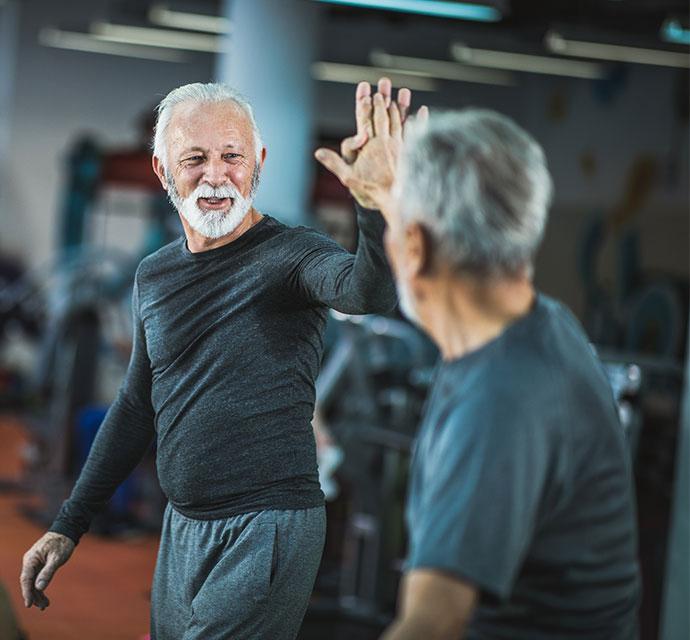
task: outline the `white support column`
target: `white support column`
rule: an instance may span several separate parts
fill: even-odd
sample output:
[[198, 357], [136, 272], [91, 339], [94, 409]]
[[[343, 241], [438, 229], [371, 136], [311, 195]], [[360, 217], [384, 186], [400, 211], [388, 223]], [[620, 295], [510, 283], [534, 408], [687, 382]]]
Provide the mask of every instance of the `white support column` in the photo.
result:
[[216, 80], [228, 83], [243, 93], [252, 103], [267, 151], [267, 157], [256, 201], [256, 208], [289, 224], [299, 224], [305, 221], [314, 166], [312, 155], [312, 136], [314, 85], [310, 72], [316, 46], [318, 4], [305, 0], [225, 0], [224, 13], [233, 23], [227, 51], [219, 55], [216, 70]]

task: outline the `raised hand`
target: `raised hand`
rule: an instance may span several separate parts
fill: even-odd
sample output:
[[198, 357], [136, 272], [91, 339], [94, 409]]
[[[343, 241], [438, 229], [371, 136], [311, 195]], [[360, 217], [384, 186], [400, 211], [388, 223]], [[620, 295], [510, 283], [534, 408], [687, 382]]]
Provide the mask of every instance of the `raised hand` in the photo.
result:
[[22, 569], [20, 577], [20, 583], [24, 603], [27, 608], [34, 605], [43, 610], [50, 605], [50, 601], [44, 592], [58, 568], [64, 564], [70, 557], [75, 547], [75, 543], [68, 537], [57, 533], [48, 532], [37, 541], [26, 553], [23, 558]]
[[[389, 78], [380, 78], [376, 92], [372, 98], [369, 83], [359, 83], [356, 93], [356, 108], [357, 134], [342, 141], [340, 155], [329, 149], [318, 149], [315, 154], [317, 159], [343, 183], [362, 206], [381, 210], [386, 217], [390, 207], [390, 192], [394, 180], [398, 157], [402, 146], [404, 127], [411, 101], [411, 92], [407, 89], [400, 89], [397, 102], [392, 100], [392, 87]], [[426, 119], [428, 115], [427, 107], [421, 107], [416, 117]]]

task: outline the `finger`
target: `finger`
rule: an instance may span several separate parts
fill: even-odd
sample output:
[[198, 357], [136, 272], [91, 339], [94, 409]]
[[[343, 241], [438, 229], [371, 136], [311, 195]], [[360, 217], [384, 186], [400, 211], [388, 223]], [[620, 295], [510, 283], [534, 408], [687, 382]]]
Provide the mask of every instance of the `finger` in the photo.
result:
[[375, 136], [380, 137], [388, 137], [390, 133], [389, 117], [384, 97], [381, 93], [376, 93], [374, 97], [374, 113], [373, 115], [374, 131]]
[[357, 156], [357, 152], [366, 142], [369, 137], [365, 134], [357, 134], [357, 135], [344, 139], [341, 144], [341, 155], [344, 159], [346, 163], [350, 164], [354, 162]]
[[390, 123], [390, 133], [391, 137], [402, 138], [402, 122], [400, 110], [398, 104], [392, 102], [388, 110]]
[[361, 82], [357, 85], [356, 92], [356, 101], [371, 95], [371, 85], [367, 82]]
[[403, 124], [407, 117], [411, 103], [411, 99], [412, 95], [410, 90], [407, 88], [401, 88], [398, 92], [397, 101], [400, 112], [401, 120]]
[[373, 126], [371, 121], [372, 111], [372, 99], [370, 95], [366, 95], [357, 99], [356, 104], [357, 135], [364, 135], [368, 137], [373, 136]]
[[41, 591], [46, 589], [52, 579], [55, 572], [58, 568], [59, 564], [55, 558], [49, 556], [48, 561], [38, 575], [36, 582], [36, 588]]
[[20, 577], [20, 585], [23, 599], [26, 607], [30, 607], [33, 602], [34, 590], [34, 579], [41, 566], [41, 562], [36, 558], [29, 558], [24, 561]]
[[377, 90], [384, 98], [386, 108], [388, 108], [391, 102], [392, 92], [392, 83], [390, 79], [386, 77], [383, 77], [378, 80]]
[[34, 589], [34, 603], [39, 609], [43, 610], [50, 605], [50, 601], [46, 595], [40, 591]]
[[349, 176], [351, 171], [349, 166], [337, 153], [330, 149], [320, 148], [315, 152], [315, 156], [318, 161], [331, 172], [345, 185]]

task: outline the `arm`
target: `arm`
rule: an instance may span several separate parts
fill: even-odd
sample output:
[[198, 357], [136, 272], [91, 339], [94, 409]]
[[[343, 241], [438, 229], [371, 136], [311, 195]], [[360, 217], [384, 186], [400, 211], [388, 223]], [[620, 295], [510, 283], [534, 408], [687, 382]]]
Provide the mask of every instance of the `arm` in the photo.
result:
[[25, 604], [28, 608], [34, 603], [42, 609], [50, 604], [43, 592], [56, 570], [67, 561], [83, 533], [87, 531], [94, 515], [104, 507], [119, 484], [125, 479], [146, 453], [154, 435], [154, 414], [150, 399], [151, 389], [151, 373], [138, 306], [138, 289], [135, 281], [133, 297], [133, 314], [134, 318], [133, 349], [127, 373], [118, 393], [101, 426], [83, 469], [69, 499], [65, 501], [48, 533], [38, 540], [24, 556], [20, 581]]
[[392, 625], [386, 630], [381, 640], [417, 640], [421, 637], [425, 640], [457, 640], [463, 636], [477, 600], [477, 591], [473, 586], [454, 577], [432, 570], [414, 570], [405, 576], [402, 585], [400, 610]]
[[492, 393], [473, 392], [466, 388], [462, 404], [449, 401], [449, 410], [439, 410], [437, 422], [420, 435], [419, 452], [413, 465], [408, 505], [409, 543], [406, 580], [403, 584], [401, 612], [385, 640], [411, 638], [460, 638], [468, 624], [480, 592], [501, 600], [508, 599], [532, 538], [544, 489], [547, 485], [548, 449], [541, 432], [527, 416], [514, 416], [515, 402], [503, 402]]
[[356, 204], [359, 230], [358, 248], [354, 255], [345, 250], [336, 243], [320, 234], [308, 232], [303, 238], [302, 247], [298, 254], [296, 270], [299, 286], [309, 300], [326, 305], [344, 313], [356, 314], [389, 312], [393, 309], [397, 301], [395, 288], [383, 248], [384, 220], [377, 211], [367, 210]]
[[155, 434], [153, 409], [151, 403], [151, 372], [139, 310], [138, 287], [135, 280], [133, 295], [133, 347], [128, 370], [115, 400], [109, 409], [99, 430], [82, 471], [69, 499], [65, 502], [49, 530], [69, 537], [76, 543], [87, 530], [93, 517], [104, 508], [118, 486], [131, 472], [141, 460], [148, 449]]
[[[379, 193], [354, 187], [338, 175], [355, 197], [359, 230], [359, 243], [354, 258], [333, 243], [328, 247], [317, 247], [300, 261], [300, 284], [310, 298], [344, 313], [383, 313], [393, 310], [397, 301], [395, 287], [383, 246], [383, 238], [386, 225], [381, 212], [382, 198], [372, 197]], [[363, 165], [359, 148], [374, 137], [373, 104], [369, 82], [359, 82], [355, 96], [355, 117], [357, 124], [357, 134], [343, 141], [341, 148], [342, 158], [332, 151], [318, 150], [317, 157], [328, 169], [333, 170], [330, 165], [322, 160], [323, 151], [328, 158], [335, 157], [347, 166], [359, 159], [358, 169], [360, 173], [370, 171], [376, 163], [381, 163], [381, 158], [373, 158], [368, 151]], [[391, 103], [391, 81], [387, 78], [380, 78], [378, 86], [378, 99], [396, 111], [398, 124], [402, 127], [412, 96], [408, 89], [401, 89], [398, 93], [398, 103]], [[384, 162], [377, 180], [389, 170]], [[399, 136], [389, 136], [387, 140], [398, 140]], [[370, 142], [365, 149], [372, 147]]]
[[[383, 243], [385, 227], [381, 205], [388, 201], [382, 194], [390, 187], [386, 182], [392, 180], [391, 155], [402, 142], [402, 128], [411, 100], [411, 92], [407, 89], [399, 90], [397, 104], [391, 101], [392, 86], [389, 78], [380, 78], [377, 95], [372, 100], [370, 84], [363, 82], [357, 86], [355, 99], [356, 135], [343, 141], [340, 156], [332, 151], [323, 149], [317, 150], [316, 157], [349, 188], [356, 201], [359, 232], [359, 244], [354, 260], [345, 253], [330, 250], [314, 252], [301, 262], [300, 282], [310, 298], [345, 313], [362, 313], [385, 312], [392, 310], [397, 300], [391, 272], [387, 264]], [[368, 189], [359, 184], [360, 177], [377, 169], [376, 174], [367, 181]], [[386, 132], [385, 145], [371, 144], [382, 137], [384, 117]], [[388, 107], [395, 115], [393, 124], [388, 124]], [[356, 167], [357, 180], [351, 179], [355, 172], [351, 165]], [[374, 113], [374, 105], [379, 108]]]

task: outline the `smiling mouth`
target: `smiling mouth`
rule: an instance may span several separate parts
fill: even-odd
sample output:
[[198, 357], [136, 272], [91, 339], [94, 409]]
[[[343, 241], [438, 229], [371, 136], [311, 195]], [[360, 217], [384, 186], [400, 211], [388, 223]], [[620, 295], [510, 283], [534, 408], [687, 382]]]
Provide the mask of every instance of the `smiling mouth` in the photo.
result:
[[225, 209], [232, 205], [234, 201], [232, 198], [219, 198], [209, 197], [207, 198], [200, 198], [196, 201], [201, 208], [207, 210], [218, 210]]

